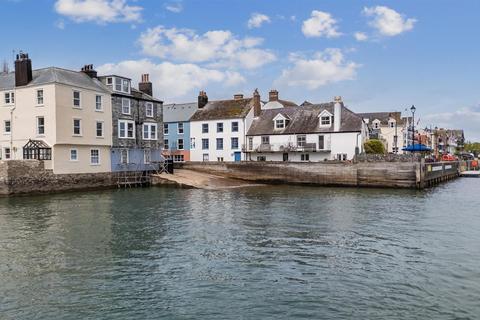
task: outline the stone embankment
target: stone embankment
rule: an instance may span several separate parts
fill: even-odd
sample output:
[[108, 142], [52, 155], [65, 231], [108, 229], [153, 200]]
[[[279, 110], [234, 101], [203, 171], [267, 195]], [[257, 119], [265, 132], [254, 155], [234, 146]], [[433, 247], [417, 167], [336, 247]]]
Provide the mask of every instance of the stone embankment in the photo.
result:
[[23, 194], [45, 193], [78, 190], [111, 188], [117, 185], [112, 173], [73, 174], [55, 174], [50, 170], [45, 170], [43, 161], [33, 160], [11, 160], [7, 161], [0, 161], [0, 195]]
[[179, 168], [191, 171], [206, 173], [227, 178], [247, 181], [255, 183], [280, 184], [290, 184], [332, 186], [373, 187], [406, 188], [421, 188], [422, 166], [420, 162], [387, 162], [335, 163], [308, 162], [304, 163], [282, 162], [241, 162], [227, 163], [191, 162], [178, 165]]
[[206, 189], [211, 190], [227, 189], [247, 187], [255, 186], [259, 186], [262, 184], [254, 184], [244, 180], [234, 179], [219, 175], [191, 170], [185, 169], [176, 169], [173, 175], [164, 173], [152, 176], [152, 185], [171, 185], [188, 188]]

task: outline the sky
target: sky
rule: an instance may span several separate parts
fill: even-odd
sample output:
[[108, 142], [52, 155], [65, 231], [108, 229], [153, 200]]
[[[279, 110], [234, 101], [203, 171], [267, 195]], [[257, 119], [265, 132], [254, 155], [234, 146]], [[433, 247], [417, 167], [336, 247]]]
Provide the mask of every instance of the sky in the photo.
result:
[[12, 63], [14, 50], [28, 52], [36, 69], [51, 66], [77, 70], [86, 64], [93, 64], [100, 74], [114, 73], [127, 76], [137, 83], [142, 73], [149, 73], [156, 97], [168, 103], [195, 102], [200, 90], [206, 90], [210, 100], [230, 98], [237, 92], [250, 97], [256, 87], [259, 91], [265, 101], [271, 88], [278, 90], [280, 98], [300, 103], [306, 100], [315, 103], [332, 101], [334, 96], [341, 96], [347, 106], [356, 112], [399, 111], [410, 116], [410, 106], [415, 105], [420, 127], [446, 127], [465, 130], [467, 140], [480, 141], [480, 108], [479, 73], [480, 42], [477, 37], [480, 27], [480, 0], [399, 0], [395, 1], [345, 0], [170, 0], [0, 0], [0, 34], [2, 41], [0, 58]]

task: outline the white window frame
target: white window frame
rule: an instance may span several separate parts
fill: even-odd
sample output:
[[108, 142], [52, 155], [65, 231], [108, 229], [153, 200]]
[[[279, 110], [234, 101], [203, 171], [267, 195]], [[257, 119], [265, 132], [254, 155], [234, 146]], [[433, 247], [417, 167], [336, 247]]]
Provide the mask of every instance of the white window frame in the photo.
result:
[[153, 118], [154, 116], [154, 110], [153, 103], [149, 102], [146, 102], [145, 107], [145, 113], [146, 117], [148, 117]]
[[219, 133], [223, 133], [224, 131], [224, 123], [222, 122], [217, 122], [216, 127], [216, 132]]
[[[83, 135], [82, 124], [82, 119], [80, 118], [73, 118], [72, 125], [73, 123], [72, 134], [74, 136], [81, 136]], [[78, 120], [79, 122], [80, 133], [78, 134], [75, 133], [75, 121]]]
[[[150, 164], [151, 162], [151, 149], [144, 149], [144, 164]], [[148, 154], [148, 158], [147, 156]]]
[[[233, 121], [231, 124], [231, 132], [239, 132], [239, 122], [237, 121]], [[234, 130], [234, 124], [236, 124], [236, 130]]]
[[[36, 102], [36, 106], [43, 106], [44, 104], [44, 89], [37, 89], [36, 92], [36, 97], [35, 95]], [[38, 94], [41, 93], [41, 95]], [[41, 98], [41, 102], [40, 100]]]
[[330, 127], [332, 123], [331, 118], [331, 116], [321, 116], [320, 119], [320, 126], [323, 127]]
[[[202, 123], [201, 126], [202, 134], [206, 134], [209, 133], [209, 124], [207, 123]], [[206, 130], [205, 132], [204, 128], [205, 126]]]
[[[4, 129], [3, 131], [5, 135], [11, 135], [11, 120], [4, 120]], [[9, 129], [7, 132], [7, 121], [8, 123], [8, 129]]]
[[113, 87], [113, 78], [111, 77], [107, 77], [106, 80], [106, 84], [108, 85], [112, 85]]
[[[234, 150], [238, 150], [239, 148], [239, 138], [237, 137], [231, 137], [231, 149]], [[236, 140], [236, 146], [234, 146], [233, 142], [235, 138]]]
[[[183, 138], [179, 138], [178, 140], [177, 138], [177, 149], [180, 150], [184, 150], [185, 148], [185, 142]], [[182, 146], [180, 149], [180, 141], [182, 141]]]
[[[326, 140], [325, 135], [319, 135], [318, 138], [318, 149], [321, 150], [326, 150]], [[321, 148], [320, 144], [320, 140], [321, 136], [323, 140], [323, 148]]]
[[[36, 132], [37, 136], [44, 136], [45, 134], [45, 126], [46, 128], [45, 121], [45, 117], [43, 116], [37, 116], [36, 119]], [[42, 119], [43, 119], [43, 133], [40, 133], [40, 127], [39, 120]]]
[[[112, 86], [113, 90], [118, 92], [122, 92], [122, 81], [123, 79], [118, 77], [114, 77], [113, 79]], [[117, 87], [117, 83], [119, 80], [119, 90]]]
[[[129, 115], [131, 115], [131, 100], [127, 98], [122, 98], [121, 109], [122, 114]], [[127, 101], [128, 101], [128, 113], [126, 112], [125, 111], [124, 107], [125, 109], [124, 102]]]
[[[121, 149], [120, 152], [120, 164], [128, 164], [129, 162], [129, 150], [125, 148], [126, 149]], [[125, 155], [126, 157], [123, 156]], [[124, 160], [125, 158], [125, 162]]]
[[[143, 140], [152, 140], [154, 141], [158, 139], [158, 128], [157, 123], [143, 123], [142, 130], [142, 136]], [[155, 130], [154, 137], [152, 137], [152, 129], [154, 126]], [[145, 137], [145, 133], [147, 133], [147, 137]], [[145, 128], [147, 128], [146, 132], [145, 129]]]
[[[93, 166], [97, 166], [101, 165], [101, 162], [100, 149], [96, 148], [92, 148], [94, 149], [90, 149], [90, 165]], [[97, 155], [98, 162], [93, 162], [94, 157], [92, 153], [94, 152], [92, 151], [97, 151], [98, 154]]]
[[[184, 124], [183, 122], [179, 122], [177, 125], [177, 133], [180, 134], [184, 134]], [[181, 132], [180, 130], [181, 127]]]
[[[82, 94], [80, 90], [78, 90], [74, 89], [73, 91], [72, 89], [72, 104], [73, 108], [77, 109], [81, 109], [82, 107]], [[75, 97], [75, 93], [78, 93], [78, 99], [76, 98]], [[78, 106], [75, 105], [75, 101], [78, 100]]]
[[[73, 148], [71, 149], [70, 150], [70, 161], [74, 162], [78, 162], [78, 149]], [[74, 151], [75, 153], [75, 158], [72, 157], [72, 152]]]
[[[4, 154], [5, 160], [11, 160], [11, 151], [10, 147], [4, 147]], [[7, 152], [8, 149], [8, 154]]]
[[[103, 100], [104, 100], [102, 95], [97, 94], [95, 97], [95, 111], [100, 112], [104, 111], [103, 110]], [[99, 98], [100, 98], [100, 103], [96, 100]], [[100, 109], [99, 107], [100, 105]]]
[[[135, 139], [136, 135], [135, 122], [131, 120], [118, 119], [118, 138], [121, 139]], [[132, 124], [133, 126], [133, 135], [132, 137], [128, 137], [128, 124]], [[122, 122], [125, 126], [125, 136], [122, 136], [121, 133], [121, 126]]]
[[196, 145], [196, 141], [195, 137], [191, 137], [193, 138], [190, 138], [190, 149], [193, 150], [195, 149]]
[[[95, 137], [98, 138], [103, 138], [105, 137], [104, 128], [105, 128], [104, 121], [102, 120], [96, 120], [95, 129]], [[98, 124], [101, 124], [101, 134], [99, 137], [98, 132]]]
[[[14, 91], [8, 91], [4, 92], [4, 101], [5, 105], [13, 105], [15, 102], [15, 98]], [[8, 103], [7, 100], [7, 95], [8, 97]]]

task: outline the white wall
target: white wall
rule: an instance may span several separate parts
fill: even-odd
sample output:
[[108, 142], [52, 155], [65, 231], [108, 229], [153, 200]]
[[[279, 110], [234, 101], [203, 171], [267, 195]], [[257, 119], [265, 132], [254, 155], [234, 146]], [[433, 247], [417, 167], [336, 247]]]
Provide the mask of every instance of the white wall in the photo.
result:
[[[195, 148], [190, 150], [190, 161], [203, 161], [203, 155], [208, 153], [209, 161], [217, 161], [218, 158], [223, 158], [224, 161], [234, 161], [234, 152], [241, 152], [242, 145], [245, 143], [245, 136], [246, 124], [244, 119], [240, 118], [233, 119], [202, 121], [192, 121], [190, 124], [190, 137], [195, 139]], [[231, 149], [231, 137], [237, 137], [239, 141], [238, 149], [234, 150]], [[223, 150], [216, 150], [216, 138], [223, 138]], [[202, 150], [202, 139], [209, 139], [209, 150]], [[232, 122], [238, 122], [238, 132], [232, 132], [231, 129]], [[202, 124], [208, 123], [209, 127], [209, 133], [202, 133]], [[223, 123], [223, 133], [217, 133], [217, 123]]]
[[[309, 154], [310, 161], [316, 161], [333, 160], [337, 158], [337, 154], [347, 154], [347, 159], [350, 160], [355, 156], [355, 149], [358, 145], [361, 153], [362, 142], [365, 138], [365, 134], [360, 134], [356, 132], [350, 132], [348, 133], [306, 134], [306, 144], [314, 143], [317, 150], [316, 152], [307, 151], [303, 152], [289, 152], [289, 161], [300, 161], [302, 153]], [[297, 146], [297, 135], [270, 135], [269, 137], [271, 147], [274, 152], [264, 152], [260, 153], [256, 152], [251, 153], [251, 156], [246, 158], [249, 160], [256, 161], [258, 155], [266, 156], [267, 161], [283, 161], [283, 154], [282, 147], [293, 146]], [[254, 150], [261, 145], [261, 136], [251, 136], [253, 139], [253, 148]], [[324, 135], [324, 140], [325, 150], [323, 151], [319, 150], [319, 136]], [[246, 140], [247, 148], [248, 146], [248, 142], [249, 136]]]

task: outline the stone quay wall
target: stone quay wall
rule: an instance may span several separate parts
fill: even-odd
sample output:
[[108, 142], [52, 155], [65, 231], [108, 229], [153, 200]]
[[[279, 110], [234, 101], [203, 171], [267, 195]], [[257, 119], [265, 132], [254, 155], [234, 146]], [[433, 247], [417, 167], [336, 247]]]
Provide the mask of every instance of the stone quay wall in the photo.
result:
[[404, 188], [421, 188], [422, 171], [422, 165], [418, 162], [369, 162], [349, 163], [295, 162], [225, 162], [221, 163], [209, 162], [191, 162], [187, 163], [177, 164], [177, 167], [202, 172], [214, 174], [231, 178], [252, 181], [260, 183], [283, 184], [287, 183], [296, 184], [332, 186], [373, 187]]
[[43, 161], [33, 160], [10, 160], [8, 161], [0, 161], [0, 195], [29, 194], [57, 192], [77, 190], [98, 189], [110, 188], [117, 185], [112, 173], [63, 174], [55, 174], [50, 170], [45, 170]]

